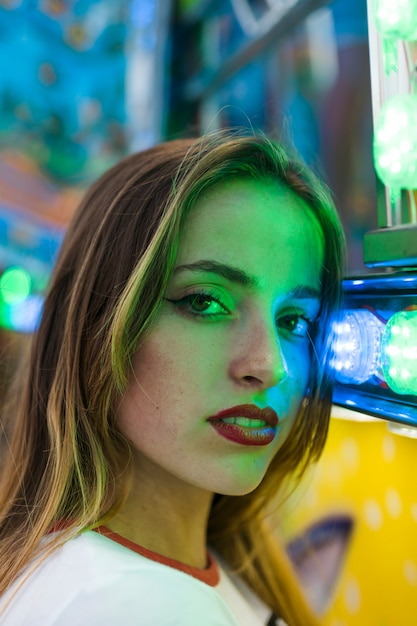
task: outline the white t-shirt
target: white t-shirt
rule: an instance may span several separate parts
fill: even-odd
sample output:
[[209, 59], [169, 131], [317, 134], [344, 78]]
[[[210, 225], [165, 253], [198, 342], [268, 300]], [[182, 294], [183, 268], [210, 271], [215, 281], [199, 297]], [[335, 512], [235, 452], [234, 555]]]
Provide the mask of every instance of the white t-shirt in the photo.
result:
[[18, 581], [0, 600], [0, 626], [259, 626], [286, 625], [280, 620], [274, 620], [269, 609], [240, 581], [233, 580], [212, 557], [207, 571], [191, 568], [149, 552], [104, 529], [106, 535], [89, 530], [68, 541], [49, 556], [24, 582], [3, 613], [2, 609]]

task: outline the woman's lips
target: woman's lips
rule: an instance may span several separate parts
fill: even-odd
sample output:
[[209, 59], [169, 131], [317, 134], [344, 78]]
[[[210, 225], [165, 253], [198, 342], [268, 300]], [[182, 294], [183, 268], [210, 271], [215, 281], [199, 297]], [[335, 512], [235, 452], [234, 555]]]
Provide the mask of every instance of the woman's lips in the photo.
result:
[[255, 445], [260, 446], [267, 445], [272, 442], [276, 434], [279, 421], [278, 417], [275, 411], [269, 407], [261, 409], [255, 405], [249, 404], [237, 406], [221, 411], [207, 420], [220, 435], [229, 440], [242, 445]]

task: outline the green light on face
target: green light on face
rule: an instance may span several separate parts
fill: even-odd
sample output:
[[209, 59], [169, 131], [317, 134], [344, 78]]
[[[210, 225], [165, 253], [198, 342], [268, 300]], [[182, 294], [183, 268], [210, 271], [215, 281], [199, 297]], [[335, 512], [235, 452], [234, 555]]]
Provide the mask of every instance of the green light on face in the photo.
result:
[[3, 301], [7, 304], [15, 304], [23, 301], [30, 295], [31, 289], [31, 279], [29, 274], [24, 268], [18, 267], [9, 267], [3, 274], [0, 279], [0, 295]]
[[389, 319], [382, 337], [381, 348], [381, 361], [383, 374], [389, 387], [395, 392], [401, 394], [406, 394], [417, 395], [417, 311], [402, 311], [395, 314]]

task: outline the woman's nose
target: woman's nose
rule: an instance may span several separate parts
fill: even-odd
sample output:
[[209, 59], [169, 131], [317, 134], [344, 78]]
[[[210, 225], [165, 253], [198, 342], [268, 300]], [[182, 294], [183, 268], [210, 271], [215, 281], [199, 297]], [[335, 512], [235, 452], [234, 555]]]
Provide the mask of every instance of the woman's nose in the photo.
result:
[[242, 340], [237, 347], [230, 365], [230, 371], [233, 378], [238, 381], [246, 384], [250, 383], [265, 388], [270, 388], [276, 386], [288, 376], [288, 366], [282, 348], [275, 324], [258, 321], [252, 324], [251, 328], [247, 329]]

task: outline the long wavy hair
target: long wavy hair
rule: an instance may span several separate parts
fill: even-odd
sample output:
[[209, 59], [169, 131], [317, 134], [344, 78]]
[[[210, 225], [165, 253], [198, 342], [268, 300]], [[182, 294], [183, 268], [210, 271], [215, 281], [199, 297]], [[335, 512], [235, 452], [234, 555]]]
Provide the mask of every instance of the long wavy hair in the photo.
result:
[[80, 532], [108, 521], [121, 505], [129, 489], [130, 446], [119, 430], [113, 409], [128, 383], [132, 355], [155, 318], [175, 263], [179, 236], [197, 197], [206, 190], [231, 178], [280, 181], [307, 203], [321, 227], [324, 238], [324, 261], [321, 280], [322, 292], [320, 317], [311, 337], [312, 364], [307, 393], [287, 441], [273, 461], [261, 485], [251, 493], [243, 497], [217, 496], [211, 509], [208, 534], [209, 544], [247, 581], [260, 597], [292, 626], [304, 626], [315, 623], [301, 595], [285, 553], [275, 544], [274, 535], [265, 516], [289, 475], [301, 475], [305, 468], [319, 457], [325, 442], [331, 406], [332, 378], [329, 360], [331, 351], [330, 320], [340, 306], [344, 251], [344, 240], [340, 222], [327, 188], [300, 162], [289, 155], [283, 146], [261, 135], [217, 134], [200, 139], [185, 139], [164, 143], [124, 159], [96, 181], [86, 194], [66, 234], [46, 298], [39, 328], [33, 337], [29, 362], [14, 407], [6, 409], [12, 412], [14, 425], [1, 475], [0, 490], [0, 594], [7, 589], [23, 569], [40, 554], [41, 541], [56, 523], [66, 521], [66, 532], [53, 534], [52, 549]]

